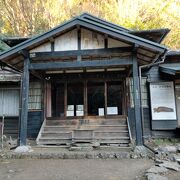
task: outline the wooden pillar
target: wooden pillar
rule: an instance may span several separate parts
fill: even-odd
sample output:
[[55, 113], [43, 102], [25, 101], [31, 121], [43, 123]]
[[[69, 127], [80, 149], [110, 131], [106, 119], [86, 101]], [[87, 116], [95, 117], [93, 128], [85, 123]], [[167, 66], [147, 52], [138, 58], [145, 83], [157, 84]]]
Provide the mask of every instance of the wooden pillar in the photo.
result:
[[88, 101], [87, 90], [87, 80], [85, 80], [84, 83], [84, 116], [87, 117], [88, 115], [88, 106], [87, 99]]
[[67, 82], [65, 82], [64, 85], [64, 116], [67, 117]]
[[48, 117], [52, 117], [52, 110], [51, 103], [52, 105], [51, 100], [52, 97], [51, 92], [51, 82], [50, 81], [46, 81], [46, 116]]
[[133, 52], [133, 80], [134, 96], [134, 108], [135, 120], [135, 124], [136, 140], [136, 145], [141, 146], [139, 145], [143, 145], [142, 128], [142, 122], [141, 109], [140, 92], [140, 85], [138, 73], [138, 68], [137, 57], [137, 53], [136, 48]]
[[104, 85], [104, 97], [105, 103], [104, 112], [105, 118], [107, 115], [107, 82], [105, 80]]
[[26, 145], [27, 131], [28, 112], [28, 102], [29, 86], [29, 57], [28, 57], [24, 59], [24, 68], [22, 76], [21, 94], [21, 110], [19, 118], [20, 118], [19, 123], [20, 121], [20, 125], [19, 140], [19, 146]]

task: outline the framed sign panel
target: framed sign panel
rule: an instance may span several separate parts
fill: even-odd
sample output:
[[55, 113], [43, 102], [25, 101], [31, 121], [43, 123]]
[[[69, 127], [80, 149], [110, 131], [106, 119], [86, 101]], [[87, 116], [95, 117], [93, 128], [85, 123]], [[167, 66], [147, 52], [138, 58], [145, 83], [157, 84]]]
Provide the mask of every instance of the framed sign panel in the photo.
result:
[[174, 86], [173, 82], [157, 82], [153, 83], [150, 83], [150, 88], [151, 106], [151, 110], [152, 120], [176, 120], [176, 112], [175, 99], [174, 90]]

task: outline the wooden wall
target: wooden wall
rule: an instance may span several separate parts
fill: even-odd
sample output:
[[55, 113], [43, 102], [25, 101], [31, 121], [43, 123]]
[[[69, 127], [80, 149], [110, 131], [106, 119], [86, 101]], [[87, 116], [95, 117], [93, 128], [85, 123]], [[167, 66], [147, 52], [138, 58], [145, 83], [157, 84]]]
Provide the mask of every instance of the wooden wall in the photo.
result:
[[[167, 126], [168, 124], [169, 126], [169, 121], [163, 122], [166, 129], [162, 130], [156, 129], [152, 129], [152, 123], [151, 119], [150, 110], [149, 108], [144, 108], [143, 110], [144, 122], [143, 120], [144, 136], [146, 138], [151, 138], [149, 137], [158, 138], [162, 138], [173, 137], [177, 137], [176, 130], [167, 130]], [[132, 137], [135, 138], [135, 129], [134, 112], [134, 108], [128, 108], [128, 116], [131, 130], [132, 134]], [[157, 122], [156, 127], [161, 127], [162, 125], [162, 123]], [[174, 122], [170, 123], [170, 124], [174, 124], [172, 123]]]
[[[147, 108], [143, 108], [143, 113], [144, 119], [143, 117], [144, 135], [146, 137], [159, 137], [164, 138], [176, 136], [177, 134], [176, 135], [177, 120], [156, 120], [152, 121], [151, 118], [151, 113], [150, 104], [150, 100], [149, 103], [149, 107]], [[143, 72], [142, 76], [147, 76], [148, 80], [147, 86], [148, 84], [148, 91], [149, 89], [149, 84], [150, 82], [167, 81], [175, 81], [174, 76], [172, 76], [165, 74], [161, 73], [158, 66], [155, 66], [153, 67], [147, 71]], [[135, 131], [134, 112], [134, 108], [129, 108], [128, 111], [128, 116], [130, 123], [131, 128], [133, 137], [135, 137]]]
[[[53, 51], [52, 48], [52, 40], [49, 40], [49, 41], [34, 48], [30, 50], [30, 53], [36, 52], [40, 52], [59, 51], [78, 50], [78, 30], [76, 29], [74, 29], [54, 38], [53, 47], [54, 45]], [[93, 31], [83, 28], [81, 28], [80, 31], [81, 37], [80, 44], [81, 49], [96, 49], [105, 48], [105, 39], [106, 39], [105, 35], [101, 34], [97, 32]], [[130, 45], [124, 42], [108, 37], [107, 40], [108, 48], [119, 47], [126, 47], [130, 46]]]
[[[28, 122], [27, 133], [27, 137], [30, 139], [35, 139], [37, 136], [41, 127], [43, 118], [43, 114], [42, 111], [31, 111], [33, 112], [28, 112]], [[5, 117], [4, 132], [4, 133], [9, 139], [10, 135], [12, 138], [18, 138], [19, 119], [19, 117]]]
[[62, 35], [56, 38], [55, 37], [54, 47], [54, 51], [60, 51], [73, 50], [77, 50], [78, 48], [77, 32], [77, 29], [75, 29]]
[[33, 139], [35, 139], [37, 136], [41, 127], [43, 120], [43, 112], [41, 111], [30, 111], [32, 112], [28, 112], [28, 122], [27, 133], [27, 137]]

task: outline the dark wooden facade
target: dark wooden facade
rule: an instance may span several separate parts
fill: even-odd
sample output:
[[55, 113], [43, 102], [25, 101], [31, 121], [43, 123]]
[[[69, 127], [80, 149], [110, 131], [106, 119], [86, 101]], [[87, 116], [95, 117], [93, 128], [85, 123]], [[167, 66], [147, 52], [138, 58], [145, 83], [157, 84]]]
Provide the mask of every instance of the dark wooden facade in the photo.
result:
[[[42, 120], [50, 120], [53, 118], [55, 125], [56, 121], [62, 119], [60, 123], [65, 122], [79, 123], [92, 120], [89, 125], [95, 120], [105, 124], [111, 119], [124, 118], [129, 117], [132, 131], [135, 136], [137, 145], [143, 145], [143, 126], [142, 121], [139, 71], [139, 67], [154, 63], [162, 60], [167, 50], [165, 47], [159, 44], [160, 40], [145, 39], [146, 35], [142, 38], [137, 34], [131, 31], [107, 22], [88, 14], [84, 14], [46, 33], [34, 38], [28, 40], [5, 52], [0, 55], [0, 61], [22, 72], [22, 78], [20, 111], [20, 145], [26, 144], [27, 133], [32, 137], [36, 136], [37, 132], [40, 128]], [[91, 114], [88, 108], [88, 90], [90, 82], [102, 84], [104, 98], [103, 103], [104, 114], [91, 117]], [[77, 85], [82, 84], [83, 102], [79, 104], [83, 106], [83, 115], [70, 117], [67, 116], [68, 106], [68, 87], [71, 82]], [[29, 83], [33, 77], [38, 78], [42, 85], [42, 90], [43, 94], [41, 111], [28, 112], [28, 105]], [[115, 82], [121, 84], [122, 91], [121, 108], [115, 115], [108, 115], [108, 82], [112, 83]], [[52, 105], [56, 98], [53, 99], [54, 94], [57, 90], [53, 90], [53, 83], [60, 86], [63, 91], [62, 99], [63, 97], [63, 105]], [[132, 109], [129, 103], [130, 99], [129, 88], [127, 82], [128, 77], [133, 79], [133, 89], [134, 106]], [[60, 116], [60, 112], [53, 112], [60, 107], [63, 109]], [[150, 71], [146, 71], [145, 76], [149, 73], [151, 74], [153, 67]], [[162, 33], [158, 36], [164, 36], [168, 31]], [[144, 118], [148, 117], [146, 112]], [[148, 35], [149, 32], [142, 32]], [[72, 130], [77, 133], [77, 129]], [[39, 133], [42, 133], [42, 127]], [[101, 124], [96, 124], [97, 127]], [[84, 131], [86, 129], [79, 129]], [[111, 124], [109, 126], [115, 126]]]

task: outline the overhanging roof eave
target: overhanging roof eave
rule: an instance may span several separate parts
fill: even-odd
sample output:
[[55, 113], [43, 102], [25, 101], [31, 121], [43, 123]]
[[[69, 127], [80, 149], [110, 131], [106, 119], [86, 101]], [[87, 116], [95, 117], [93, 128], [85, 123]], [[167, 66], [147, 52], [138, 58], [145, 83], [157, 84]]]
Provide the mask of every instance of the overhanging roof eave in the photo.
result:
[[104, 33], [106, 33], [111, 36], [117, 37], [117, 38], [126, 40], [138, 45], [143, 46], [146, 48], [153, 49], [151, 50], [161, 53], [165, 52], [167, 48], [161, 45], [145, 39], [132, 35], [126, 32], [121, 31], [107, 26], [107, 25], [98, 24], [98, 23], [83, 19], [79, 17], [77, 17], [61, 25], [56, 27], [45, 33], [35, 37], [23, 42], [12, 48], [0, 54], [0, 60], [2, 60], [18, 52], [31, 46], [39, 43], [63, 31], [77, 25], [83, 26], [90, 29]]
[[[103, 32], [105, 32], [110, 35], [113, 35], [118, 38], [119, 37], [120, 39], [120, 37], [122, 38], [123, 36], [127, 38], [127, 39], [125, 40], [130, 41], [134, 43], [138, 43], [136, 44], [141, 45], [151, 49], [152, 47], [154, 50], [155, 51], [163, 52], [168, 49], [164, 46], [146, 39], [135, 36], [126, 32], [120, 31], [106, 26], [95, 23], [90, 22], [92, 21], [81, 19], [82, 18], [78, 18], [79, 20], [79, 24], [81, 24], [83, 26], [87, 26], [87, 27], [89, 26], [90, 28], [94, 28], [95, 31], [97, 26], [102, 33], [103, 29], [103, 28], [107, 30]], [[118, 34], [120, 35], [122, 36], [118, 36]], [[81, 22], [82, 20], [82, 24]]]
[[168, 64], [163, 64], [159, 65], [160, 71], [164, 73], [172, 75], [176, 75], [177, 72], [180, 72], [180, 68], [179, 63], [170, 63]]

